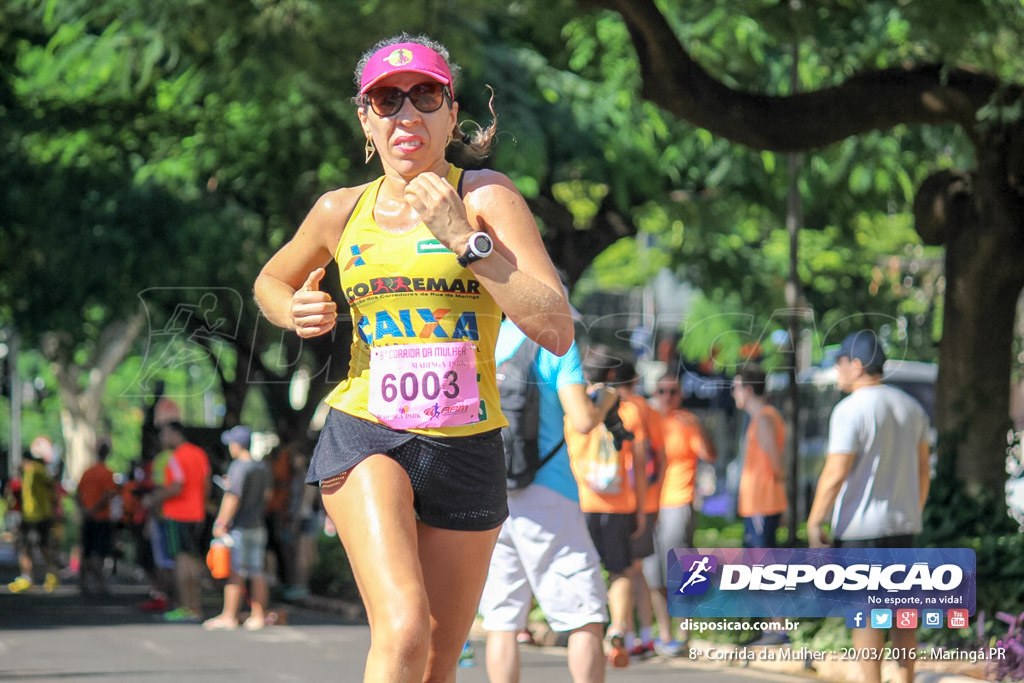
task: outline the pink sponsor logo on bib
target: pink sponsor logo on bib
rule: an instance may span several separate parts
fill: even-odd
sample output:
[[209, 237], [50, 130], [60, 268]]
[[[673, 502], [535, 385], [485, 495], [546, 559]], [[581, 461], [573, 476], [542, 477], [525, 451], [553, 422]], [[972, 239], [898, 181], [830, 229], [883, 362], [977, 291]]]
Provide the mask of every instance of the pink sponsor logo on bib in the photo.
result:
[[472, 342], [447, 342], [441, 343], [392, 345], [371, 348], [368, 410], [383, 423], [395, 429], [434, 428], [471, 424], [478, 421], [480, 404], [475, 354]]

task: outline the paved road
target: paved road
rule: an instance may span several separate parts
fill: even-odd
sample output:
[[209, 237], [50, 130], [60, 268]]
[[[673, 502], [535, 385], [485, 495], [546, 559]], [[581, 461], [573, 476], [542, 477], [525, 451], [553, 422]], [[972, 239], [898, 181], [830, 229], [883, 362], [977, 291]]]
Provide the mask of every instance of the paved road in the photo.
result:
[[[171, 625], [135, 608], [146, 592], [139, 586], [116, 586], [109, 596], [84, 598], [71, 586], [60, 586], [52, 595], [35, 588], [26, 594], [12, 595], [5, 586], [17, 573], [10, 548], [0, 544], [0, 681], [102, 681], [106, 683], [160, 681], [206, 683], [223, 681], [360, 682], [369, 642], [368, 626], [317, 610], [288, 607], [289, 623], [254, 632], [243, 631], [207, 633], [197, 625]], [[753, 681], [797, 682], [815, 679], [807, 671], [777, 672], [657, 658], [635, 663], [625, 670], [608, 669], [608, 683], [749, 683]], [[525, 647], [521, 650], [523, 665], [522, 683], [561, 683], [569, 680], [564, 649]], [[482, 639], [474, 637], [479, 664], [458, 670], [458, 683], [486, 683]], [[931, 671], [917, 673], [917, 683], [978, 683], [973, 679]], [[856, 672], [835, 669], [817, 680], [856, 680]], [[219, 595], [204, 595], [204, 610], [209, 617], [220, 609]]]
[[[140, 587], [116, 587], [109, 596], [82, 598], [71, 586], [62, 586], [49, 595], [36, 588], [25, 594], [11, 595], [3, 584], [0, 588], [0, 680], [49, 681], [186, 681], [200, 683], [227, 681], [316, 681], [360, 681], [369, 639], [369, 627], [360, 623], [344, 623], [340, 618], [310, 610], [290, 609], [288, 625], [269, 627], [259, 632], [243, 631], [208, 633], [196, 625], [169, 625], [134, 607], [143, 596]], [[624, 670], [609, 670], [608, 683], [665, 683], [681, 681], [696, 683], [749, 683], [754, 680], [793, 680], [774, 675], [689, 667], [685, 661], [648, 660]], [[523, 648], [523, 683], [560, 683], [568, 680], [564, 649]], [[459, 669], [459, 683], [485, 683], [486, 675], [481, 661], [475, 666]], [[220, 605], [209, 595], [205, 612], [212, 616]], [[14, 575], [9, 571], [0, 571], [4, 584]], [[475, 642], [480, 657], [483, 642]]]

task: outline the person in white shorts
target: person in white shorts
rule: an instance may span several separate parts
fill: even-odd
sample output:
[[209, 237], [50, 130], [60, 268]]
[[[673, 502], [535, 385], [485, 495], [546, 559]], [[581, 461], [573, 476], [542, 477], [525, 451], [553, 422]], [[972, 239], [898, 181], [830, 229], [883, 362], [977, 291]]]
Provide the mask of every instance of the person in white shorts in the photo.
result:
[[[508, 493], [509, 516], [502, 526], [492, 558], [480, 606], [487, 637], [486, 666], [490, 683], [518, 682], [520, 665], [516, 634], [526, 627], [534, 596], [552, 629], [557, 632], [568, 632], [568, 665], [574, 683], [598, 683], [605, 680], [605, 661], [602, 642], [607, 613], [607, 594], [599, 559], [579, 507], [578, 488], [570, 467], [568, 453], [563, 442], [555, 455], [539, 469], [532, 485]], [[567, 415], [572, 427], [584, 434], [600, 424], [618, 397], [611, 390], [605, 390], [595, 404], [588, 395], [576, 344], [561, 358], [541, 348], [533, 365], [540, 390], [539, 453], [548, 454], [563, 440], [563, 417]], [[513, 356], [526, 337], [507, 319], [501, 327], [494, 358], [498, 367]]]

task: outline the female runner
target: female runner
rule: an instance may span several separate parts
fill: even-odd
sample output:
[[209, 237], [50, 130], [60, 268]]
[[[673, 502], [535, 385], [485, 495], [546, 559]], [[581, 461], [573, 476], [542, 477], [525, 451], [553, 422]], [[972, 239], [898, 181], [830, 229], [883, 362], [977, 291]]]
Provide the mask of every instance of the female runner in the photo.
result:
[[463, 171], [446, 162], [445, 149], [455, 136], [473, 152], [485, 155], [496, 126], [464, 138], [458, 128], [452, 64], [444, 47], [426, 38], [403, 35], [380, 42], [363, 56], [356, 69], [357, 115], [366, 138], [367, 162], [376, 153], [384, 175], [370, 184], [327, 192], [317, 202], [294, 235], [266, 264], [255, 283], [256, 300], [269, 320], [306, 338], [328, 333], [336, 325], [336, 304], [318, 287], [329, 261], [336, 261], [354, 325], [349, 374], [327, 398], [331, 410], [310, 464], [307, 482], [320, 484], [325, 509], [336, 525], [368, 613], [372, 640], [364, 675], [367, 681], [454, 681], [458, 658], [475, 616], [496, 537], [507, 513], [503, 446], [498, 432], [505, 423], [499, 408], [493, 354], [502, 311], [539, 344], [561, 356], [574, 340], [567, 300], [526, 203], [508, 178], [494, 171]]

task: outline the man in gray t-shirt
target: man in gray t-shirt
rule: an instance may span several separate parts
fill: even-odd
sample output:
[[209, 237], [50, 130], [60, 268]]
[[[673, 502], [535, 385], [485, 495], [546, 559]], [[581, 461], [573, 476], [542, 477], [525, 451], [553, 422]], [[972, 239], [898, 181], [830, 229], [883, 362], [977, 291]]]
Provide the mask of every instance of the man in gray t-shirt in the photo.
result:
[[921, 514], [929, 485], [928, 419], [923, 409], [915, 399], [898, 389], [882, 384], [882, 369], [885, 357], [877, 337], [871, 332], [863, 331], [849, 335], [842, 344], [837, 362], [838, 388], [851, 394], [837, 404], [831, 415], [827, 455], [808, 519], [808, 539], [811, 547], [822, 547], [828, 544], [822, 528], [832, 508], [832, 536], [838, 546], [905, 547], [921, 529]]
[[229, 448], [232, 459], [226, 477], [226, 489], [213, 529], [213, 535], [218, 541], [231, 544], [231, 570], [224, 592], [224, 606], [220, 614], [203, 623], [205, 630], [232, 630], [238, 626], [238, 616], [245, 579], [250, 579], [251, 613], [243, 625], [247, 630], [257, 630], [264, 626], [268, 589], [263, 573], [267, 538], [264, 516], [270, 482], [270, 474], [266, 467], [252, 458], [250, 451], [251, 429], [240, 425], [222, 433], [221, 441]]
[[[808, 541], [811, 548], [829, 545], [823, 529], [828, 511], [832, 508], [832, 536], [837, 547], [899, 548], [912, 546], [914, 534], [921, 532], [921, 513], [929, 489], [930, 473], [927, 415], [916, 400], [898, 389], [881, 384], [885, 356], [880, 343], [872, 332], [862, 331], [848, 336], [842, 343], [837, 363], [838, 388], [851, 394], [836, 405], [831, 417], [827, 455], [807, 522]], [[881, 649], [885, 642], [883, 629], [853, 629], [854, 647]], [[908, 652], [916, 647], [916, 632], [912, 629], [892, 629], [891, 634], [895, 652]], [[875, 682], [880, 680], [881, 661], [864, 658], [861, 662], [864, 681]], [[904, 659], [899, 662], [902, 680], [913, 680], [914, 660]]]

